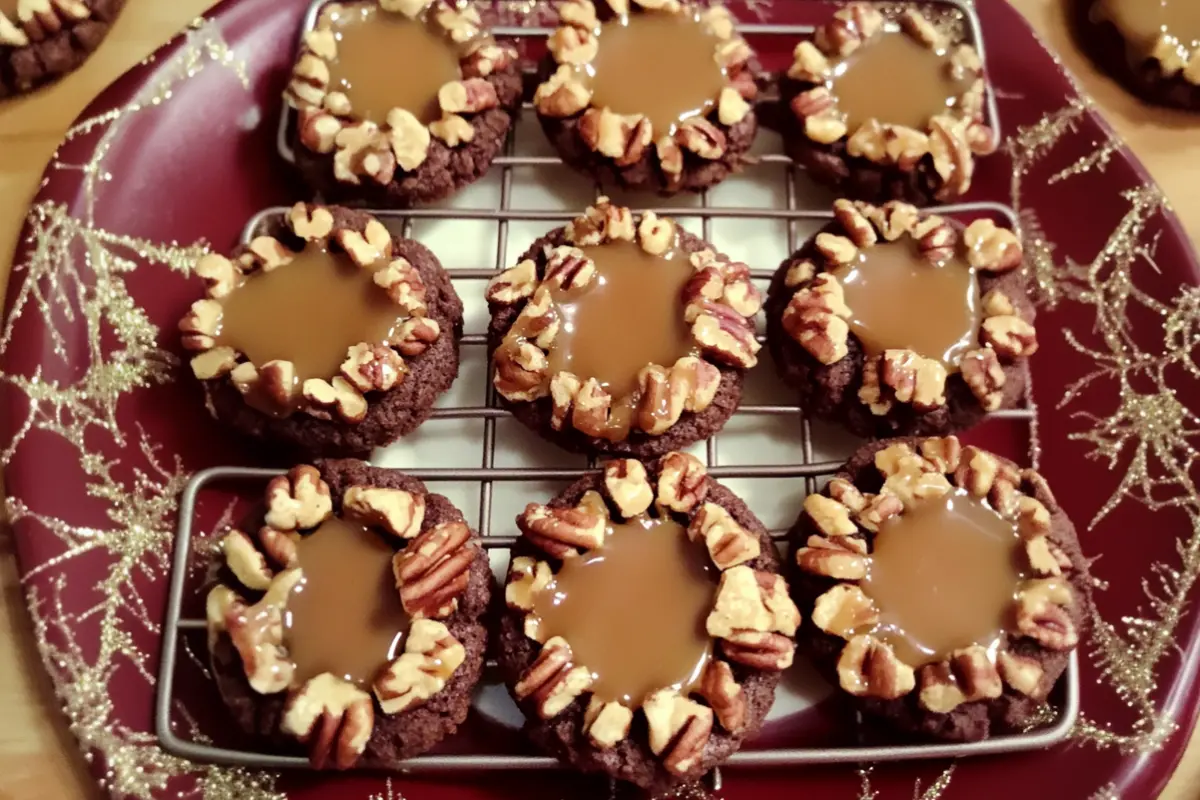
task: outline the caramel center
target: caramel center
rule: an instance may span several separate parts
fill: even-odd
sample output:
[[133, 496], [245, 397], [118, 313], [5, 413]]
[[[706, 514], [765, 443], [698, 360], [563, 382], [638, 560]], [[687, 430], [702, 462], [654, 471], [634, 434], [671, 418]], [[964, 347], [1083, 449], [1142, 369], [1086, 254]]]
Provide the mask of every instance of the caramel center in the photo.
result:
[[271, 359], [294, 362], [298, 384], [309, 378], [329, 379], [336, 375], [351, 346], [362, 343], [386, 343], [405, 317], [404, 312], [388, 298], [387, 293], [373, 282], [373, 269], [357, 267], [346, 255], [331, 253], [322, 246], [311, 244], [291, 262], [269, 272], [254, 274], [224, 299], [217, 344], [233, 347], [260, 367]]
[[598, 55], [587, 69], [593, 92], [592, 105], [625, 115], [642, 114], [649, 118], [656, 138], [673, 133], [679, 123], [691, 117], [706, 115], [714, 106], [727, 82], [723, 71], [714, 58], [718, 40], [706, 32], [696, 17], [684, 14], [646, 12], [604, 23], [600, 30]]
[[334, 15], [332, 27], [338, 42], [337, 57], [330, 65], [330, 91], [347, 94], [354, 117], [383, 124], [392, 109], [399, 108], [409, 111], [425, 125], [441, 117], [437, 97], [438, 90], [446, 83], [460, 79], [459, 54], [446, 38], [433, 32], [422, 22], [410, 20], [400, 14], [383, 12], [375, 2], [344, 6]]
[[686, 252], [672, 249], [660, 257], [647, 254], [637, 243], [615, 242], [581, 249], [595, 264], [596, 274], [585, 287], [564, 292], [556, 289], [552, 295], [561, 327], [550, 350], [550, 374], [568, 370], [583, 380], [595, 377], [616, 399], [637, 390], [637, 373], [651, 362], [668, 368], [695, 349], [684, 316], [681, 292], [694, 272]]
[[298, 542], [299, 564], [303, 577], [289, 598], [285, 618], [285, 644], [296, 665], [295, 685], [326, 672], [364, 686], [401, 653], [410, 622], [401, 605], [392, 570], [393, 550], [379, 535], [365, 527], [333, 517]]
[[836, 66], [830, 88], [837, 98], [838, 108], [846, 115], [848, 128], [853, 131], [870, 118], [885, 124], [904, 126], [920, 131], [926, 130], [931, 117], [945, 113], [957, 104], [959, 96], [969, 88], [969, 81], [952, 79], [948, 59], [944, 52], [932, 50], [900, 31], [888, 31], [862, 46]]
[[832, 273], [843, 286], [846, 304], [851, 311], [850, 328], [869, 354], [878, 354], [888, 349], [907, 349], [927, 358], [940, 359], [949, 371], [956, 371], [963, 355], [976, 346], [981, 317], [979, 289], [974, 270], [956, 256], [938, 265], [921, 256], [910, 239], [864, 248], [854, 263], [839, 268]]
[[715, 601], [716, 577], [703, 547], [690, 541], [684, 528], [673, 521], [642, 516], [625, 523], [610, 523], [603, 547], [577, 558], [567, 559], [548, 588], [539, 595], [535, 608], [545, 639], [561, 635], [571, 646], [575, 661], [590, 669], [594, 677], [593, 692], [603, 701], [619, 701], [634, 709], [654, 690], [673, 687], [685, 694], [697, 685], [711, 654], [711, 642], [704, 625]]
[[861, 584], [880, 612], [880, 620], [872, 634], [893, 646], [899, 658], [913, 667], [940, 660], [953, 651], [975, 644], [992, 649], [1008, 623], [1021, 574], [1018, 568], [1019, 539], [1014, 525], [1001, 517], [984, 502], [960, 491], [925, 501], [882, 524], [874, 542], [869, 575]]
[[1152, 50], [1160, 36], [1167, 36], [1184, 48], [1193, 49], [1200, 48], [1200, 4], [1193, 0], [1100, 0], [1092, 8], [1093, 20], [1109, 20], [1119, 29], [1139, 58], [1143, 58]]

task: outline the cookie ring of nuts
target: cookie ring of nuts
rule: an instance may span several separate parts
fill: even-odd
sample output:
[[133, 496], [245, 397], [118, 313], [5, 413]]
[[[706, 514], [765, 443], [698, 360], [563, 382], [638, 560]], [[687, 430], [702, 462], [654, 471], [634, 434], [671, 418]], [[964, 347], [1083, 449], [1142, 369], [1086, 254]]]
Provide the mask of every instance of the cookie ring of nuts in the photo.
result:
[[425, 353], [443, 334], [440, 321], [428, 316], [427, 287], [417, 267], [396, 252], [392, 235], [381, 222], [364, 214], [363, 226], [339, 222], [340, 209], [297, 203], [284, 219], [286, 233], [305, 244], [319, 244], [345, 256], [360, 269], [389, 261], [374, 274], [374, 284], [408, 316], [387, 345], [364, 342], [350, 346], [337, 376], [297, 381], [293, 362], [278, 359], [257, 365], [233, 347], [218, 344], [223, 299], [257, 274], [286, 268], [298, 254], [276, 236], [258, 236], [231, 258], [210, 252], [196, 263], [194, 272], [206, 282], [206, 297], [194, 302], [178, 325], [183, 347], [193, 354], [190, 364], [193, 374], [210, 389], [226, 380], [244, 397], [251, 393], [283, 414], [297, 411], [322, 420], [337, 420], [354, 426], [367, 418], [371, 395], [395, 391], [405, 380], [410, 368], [405, 358], [415, 359]]
[[[972, 45], [954, 43], [917, 9], [907, 8], [892, 22], [871, 3], [853, 3], [837, 11], [829, 22], [817, 28], [812, 37], [797, 44], [782, 90], [790, 132], [787, 143], [792, 154], [816, 179], [836, 185], [844, 195], [874, 201], [900, 199], [921, 204], [950, 201], [966, 193], [971, 185], [977, 157], [993, 154], [996, 146], [993, 130], [985, 123], [986, 84], [982, 60]], [[959, 97], [954, 109], [931, 117], [923, 131], [870, 118], [851, 131], [829, 85], [837, 62], [895, 29], [934, 51], [946, 50], [949, 68], [955, 76], [975, 79]], [[869, 172], [876, 180], [860, 182], [854, 179]]]
[[[789, 596], [772, 543], [764, 528], [730, 491], [710, 478], [703, 463], [691, 455], [673, 451], [652, 464], [626, 458], [606, 462], [601, 472], [582, 479], [547, 505], [530, 504], [516, 520], [523, 536], [514, 550], [504, 591], [507, 610], [501, 625], [501, 665], [511, 690], [533, 725], [549, 725], [547, 735], [560, 738], [569, 758], [656, 792], [697, 778], [732, 753], [761, 725], [781, 671], [792, 665], [800, 615]], [[672, 688], [650, 693], [640, 708], [596, 700], [591, 693], [592, 675], [585, 665], [574, 663], [568, 635], [545, 639], [535, 609], [537, 596], [548, 588], [562, 562], [603, 546], [607, 520], [631, 519], [643, 514], [674, 519], [697, 545], [702, 542], [721, 578], [705, 628], [714, 641], [713, 654], [696, 690], [687, 696]], [[597, 755], [622, 747], [620, 772]], [[638, 712], [646, 719], [644, 728], [634, 722]], [[579, 725], [559, 722], [574, 717]]]
[[102, 41], [123, 5], [123, 0], [113, 3], [111, 8], [97, 8], [94, 0], [17, 0], [16, 9], [10, 14], [0, 10], [0, 49], [9, 68], [0, 73], [0, 98], [28, 91], [62, 76], [79, 66]]
[[[956, 714], [970, 730], [969, 704], [997, 701], [1003, 694], [1015, 711], [1032, 719], [1066, 668], [1070, 653], [1079, 642], [1084, 616], [1086, 574], [1073, 526], [1061, 511], [1041, 474], [951, 437], [895, 440], [866, 446], [821, 492], [809, 496], [793, 531], [795, 579], [792, 584], [799, 603], [810, 617], [804, 633], [845, 692], [875, 704], [872, 709], [899, 726], [914, 725], [916, 732], [940, 738], [977, 739], [990, 735], [988, 726], [972, 734], [951, 734], [954, 724], [923, 725], [914, 718]], [[879, 609], [859, 585], [869, 572], [875, 535], [884, 521], [903, 514], [919, 502], [959, 490], [986, 503], [1016, 527], [1026, 577], [1017, 585], [1012, 615], [994, 655], [978, 644], [952, 652], [944, 660], [915, 667], [900, 660], [890, 644], [872, 635], [871, 627], [879, 622]], [[888, 703], [904, 704], [910, 711], [892, 713]]]
[[[517, 417], [550, 436], [574, 430], [588, 439], [589, 448], [613, 453], [625, 445], [632, 455], [659, 456], [666, 450], [654, 445], [686, 415], [709, 415], [712, 426], [718, 429], [733, 411], [713, 404], [724, 384], [740, 380], [740, 371], [755, 366], [759, 349], [754, 320], [763, 303], [746, 264], [732, 261], [678, 227], [673, 220], [647, 212], [639, 218], [603, 197], [568, 225], [534, 244], [517, 265], [492, 278], [485, 293], [493, 319], [488, 338], [492, 341], [493, 387]], [[647, 253], [657, 256], [673, 246], [677, 236], [680, 250], [688, 252], [694, 275], [685, 288], [680, 306], [698, 355], [683, 356], [671, 365], [649, 364], [638, 372], [638, 404], [626, 427], [617, 426], [613, 411], [624, 398], [613, 398], [596, 379], [584, 379], [566, 371], [550, 374], [549, 353], [559, 329], [551, 288], [585, 286], [596, 276], [593, 262], [579, 248], [614, 242], [635, 242]], [[539, 404], [548, 413], [550, 432], [523, 416], [530, 406]], [[559, 443], [579, 449], [566, 435]], [[673, 447], [687, 446], [674, 440]]]
[[1141, 99], [1160, 105], [1192, 111], [1200, 110], [1200, 47], [1192, 47], [1186, 36], [1174, 35], [1170, 30], [1162, 31], [1150, 42], [1140, 42], [1138, 36], [1124, 28], [1119, 11], [1111, 12], [1105, 9], [1105, 0], [1077, 3], [1078, 29], [1087, 34], [1080, 37], [1081, 44], [1097, 62]]
[[[278, 719], [277, 737], [304, 745], [314, 768], [348, 769], [363, 760], [377, 766], [385, 763], [369, 744], [379, 725], [403, 726], [406, 713], [421, 708], [445, 689], [463, 695], [457, 713], [441, 709], [417, 723], [449, 734], [466, 715], [471, 689], [481, 674], [486, 633], [479, 618], [486, 609], [490, 572], [478, 537], [445, 498], [427, 493], [422, 483], [397, 473], [346, 461], [298, 466], [269, 481], [265, 492], [266, 510], [258, 532], [229, 531], [221, 542], [222, 561], [232, 581], [212, 587], [205, 601], [209, 647], [219, 688], [231, 705], [244, 707], [245, 701], [278, 706], [279, 714], [262, 713], [262, 719]], [[298, 542], [335, 516], [369, 527], [397, 548], [392, 564], [401, 605], [412, 621], [402, 652], [382, 669], [368, 688], [324, 672], [302, 682], [296, 679], [296, 663], [289, 657], [283, 622], [290, 594], [303, 578]], [[436, 742], [418, 736], [420, 749], [396, 746], [386, 734], [385, 758], [399, 760], [416, 755]], [[355, 470], [365, 468], [367, 483], [356, 483]], [[240, 722], [248, 728], [258, 728], [253, 714]], [[330, 483], [340, 488], [340, 501]]]
[[[401, 15], [429, 26], [458, 51], [462, 78], [444, 84], [436, 95], [441, 118], [426, 125], [407, 109], [393, 108], [382, 124], [356, 116], [347, 94], [330, 89], [330, 62], [337, 58], [338, 40], [333, 29], [333, 17], [343, 6], [335, 2], [325, 6], [314, 28], [306, 34], [284, 97], [296, 114], [297, 160], [316, 164], [310, 169], [300, 163], [307, 177], [328, 193], [348, 197], [368, 196], [402, 206], [439, 200], [478, 178], [502, 148], [522, 91], [517, 52], [512, 46], [498, 43], [487, 31], [475, 6], [446, 0], [364, 0], [378, 5], [379, 13]], [[435, 149], [449, 150], [450, 158], [429, 158]], [[456, 160], [453, 153], [468, 152], [466, 158]], [[452, 181], [443, 179], [449, 171]]]
[[[673, 134], [655, 138], [649, 119], [643, 114], [618, 114], [606, 107], [593, 107], [591, 89], [576, 76], [578, 68], [591, 62], [598, 52], [599, 29], [603, 19], [641, 13], [692, 14], [697, 8], [692, 0], [568, 0], [559, 7], [559, 26], [549, 37], [548, 76], [537, 88], [532, 102], [544, 130], [568, 164], [627, 188], [651, 188], [661, 192], [701, 191], [740, 169], [758, 128], [753, 104], [758, 95], [755, 55], [745, 40], [736, 31], [733, 15], [721, 5], [708, 6], [699, 15], [699, 21], [717, 41], [713, 55], [726, 72], [727, 82], [709, 114], [684, 120]], [[718, 164], [725, 165], [724, 173], [715, 177], [711, 169]]]
[[[945, 433], [971, 425], [986, 414], [1018, 403], [1026, 380], [1023, 362], [1038, 350], [1034, 308], [1025, 292], [1022, 245], [1015, 233], [984, 218], [965, 225], [895, 200], [878, 206], [859, 201], [839, 200], [834, 203], [835, 220], [781, 265], [773, 281], [767, 302], [768, 338], [783, 379], [801, 389], [803, 405], [823, 408], [822, 415], [841, 419], [856, 432], [871, 436]], [[959, 372], [949, 374], [941, 362], [907, 350], [887, 350], [877, 355], [866, 354], [847, 324], [852, 312], [845, 303], [843, 288], [831, 272], [854, 261], [863, 249], [911, 239], [919, 253], [936, 263], [953, 254], [975, 270], [980, 289], [981, 323], [976, 347], [963, 354]], [[846, 386], [833, 412], [821, 379], [850, 359], [861, 379]]]

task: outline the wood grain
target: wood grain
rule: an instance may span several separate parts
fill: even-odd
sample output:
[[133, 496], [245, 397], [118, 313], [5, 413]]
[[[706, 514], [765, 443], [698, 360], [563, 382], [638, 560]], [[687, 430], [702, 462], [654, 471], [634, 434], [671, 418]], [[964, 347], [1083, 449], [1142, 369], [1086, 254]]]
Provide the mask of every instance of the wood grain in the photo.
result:
[[[28, 98], [0, 104], [0, 289], [6, 276], [24, 211], [36, 190], [44, 166], [71, 121], [106, 84], [135, 64], [211, 5], [215, 0], [128, 0], [127, 9], [104, 45], [84, 69], [51, 88]], [[5, 724], [0, 727], [0, 800], [59, 800], [102, 797], [84, 766], [36, 654], [8, 532], [0, 532], [0, 707], [5, 710]], [[1147, 108], [1097, 72], [1076, 50], [1066, 31], [1062, 0], [1012, 0], [1077, 78], [1168, 195], [1193, 241], [1200, 241], [1200, 134], [1200, 116]], [[1160, 800], [1195, 800], [1200, 782], [1200, 738], [1193, 739], [1181, 767]]]

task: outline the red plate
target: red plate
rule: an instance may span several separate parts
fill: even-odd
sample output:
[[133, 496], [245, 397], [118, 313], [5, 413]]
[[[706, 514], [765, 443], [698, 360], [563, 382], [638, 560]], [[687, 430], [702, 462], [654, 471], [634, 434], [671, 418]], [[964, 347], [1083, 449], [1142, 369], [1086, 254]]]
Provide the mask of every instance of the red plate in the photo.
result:
[[[199, 290], [186, 267], [206, 241], [226, 250], [256, 210], [303, 197], [274, 151], [275, 115], [305, 3], [270, 0], [227, 0], [201, 25], [119, 80], [96, 101], [62, 146], [29, 218], [10, 288], [3, 351], [3, 454], [18, 552], [41, 654], [97, 778], [117, 796], [236, 798], [464, 798], [604, 796], [607, 787], [551, 773], [435, 778], [257, 773], [188, 763], [162, 753], [150, 732], [160, 624], [179, 491], [192, 472], [216, 464], [256, 464], [200, 407], [177, 344], [174, 323]], [[1070, 743], [1045, 752], [959, 762], [898, 764], [861, 772], [847, 766], [726, 772], [725, 798], [909, 796], [918, 780], [931, 799], [951, 784], [955, 797], [1139, 797], [1156, 797], [1178, 762], [1195, 719], [1200, 631], [1186, 601], [1200, 570], [1200, 504], [1192, 446], [1200, 426], [1195, 345], [1200, 338], [1197, 262], [1157, 189], [1011, 7], [990, 1], [980, 9], [1006, 140], [1004, 151], [982, 163], [971, 199], [1008, 202], [1020, 212], [1034, 274], [1043, 289], [1042, 350], [1032, 362], [1040, 409], [1041, 466], [1081, 529], [1098, 581], [1092, 631], [1083, 647], [1083, 714]], [[179, 726], [210, 731], [221, 710], [202, 674], [202, 653], [181, 656]], [[830, 10], [822, 4], [747, 0], [738, 10], [747, 21], [816, 22]], [[507, 23], [542, 21], [533, 1], [495, 0]], [[217, 530], [233, 508], [209, 501], [199, 508], [198, 530]], [[763, 60], [777, 69], [788, 54], [774, 44]]]

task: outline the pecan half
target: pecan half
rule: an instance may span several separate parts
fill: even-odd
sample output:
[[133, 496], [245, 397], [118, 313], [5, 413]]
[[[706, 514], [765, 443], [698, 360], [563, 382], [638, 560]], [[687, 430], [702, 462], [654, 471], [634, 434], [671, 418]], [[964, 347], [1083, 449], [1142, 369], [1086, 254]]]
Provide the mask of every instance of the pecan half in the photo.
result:
[[600, 547], [604, 541], [606, 522], [604, 516], [582, 507], [566, 508], [529, 504], [523, 513], [517, 517], [518, 528], [531, 543], [552, 557], [562, 559], [578, 556], [580, 550], [588, 550]]
[[434, 526], [414, 538], [392, 561], [396, 584], [405, 611], [414, 618], [445, 619], [457, 609], [459, 598], [468, 587], [471, 567], [478, 555], [478, 547], [470, 541], [470, 530], [464, 522], [445, 522]]
[[[786, 584], [780, 575], [757, 571], [741, 564], [725, 570], [722, 574], [714, 607], [706, 621], [706, 629], [710, 636], [749, 646], [764, 643], [760, 636], [747, 638], [747, 634], [778, 633], [785, 638], [793, 636], [800, 621], [800, 614], [788, 595]], [[734, 659], [734, 654], [727, 651], [727, 655]]]
[[872, 601], [859, 586], [851, 584], [837, 584], [816, 599], [812, 613], [813, 624], [821, 630], [845, 639], [850, 639], [860, 630], [872, 627], [879, 619], [879, 613]]
[[227, 566], [242, 585], [249, 589], [263, 591], [269, 587], [274, 576], [263, 554], [254, 545], [253, 541], [244, 533], [234, 528], [222, 540], [222, 551]]
[[489, 304], [504, 305], [513, 305], [531, 296], [539, 284], [536, 263], [532, 260], [527, 259], [497, 275], [489, 281], [485, 295]]
[[837, 537], [854, 535], [859, 532], [858, 528], [850, 518], [851, 509], [842, 503], [828, 497], [813, 493], [806, 498], [803, 505], [803, 510], [816, 528], [826, 537]]
[[664, 689], [651, 694], [642, 705], [647, 720], [649, 732], [649, 744], [652, 751], [663, 758], [664, 767], [674, 775], [685, 775], [699, 763], [703, 750], [711, 735], [713, 720], [713, 710], [696, 702], [683, 697], [676, 690]]
[[1003, 691], [1003, 683], [985, 648], [977, 645], [953, 652], [943, 661], [922, 667], [918, 676], [919, 701], [922, 707], [935, 713], [949, 713], [961, 704], [999, 697]]
[[1016, 628], [1018, 633], [1033, 639], [1048, 649], [1059, 651], [1071, 650], [1078, 642], [1078, 631], [1067, 608], [1074, 604], [1074, 594], [1069, 584], [1059, 579], [1047, 578], [1027, 581], [1018, 592], [1016, 604]]
[[681, 513], [689, 513], [703, 502], [707, 496], [709, 485], [706, 468], [700, 460], [689, 454], [681, 452], [670, 452], [659, 461], [659, 475], [657, 491], [657, 502], [669, 510]]
[[377, 526], [402, 539], [411, 539], [419, 533], [424, 519], [426, 504], [425, 496], [398, 489], [368, 486], [349, 486], [343, 494], [343, 513], [347, 518], [354, 519], [368, 526]]
[[1008, 229], [998, 227], [993, 220], [984, 218], [972, 222], [964, 232], [964, 242], [967, 247], [967, 260], [970, 265], [985, 272], [1002, 273], [1016, 269], [1021, 265], [1023, 258], [1023, 250], [1020, 240], [1014, 232]]
[[742, 688], [735, 680], [732, 669], [728, 663], [713, 658], [705, 669], [698, 692], [708, 703], [713, 710], [719, 724], [728, 732], [739, 735], [745, 727], [748, 713], [746, 696]]
[[986, 318], [982, 323], [980, 337], [981, 342], [995, 350], [1002, 357], [1011, 359], [1028, 357], [1036, 353], [1039, 347], [1034, 327], [1019, 316], [998, 316]]
[[866, 543], [859, 539], [848, 537], [839, 537], [833, 540], [814, 535], [808, 538], [805, 546], [796, 550], [796, 561], [802, 571], [812, 574], [842, 580], [859, 580], [866, 577], [870, 561], [866, 553]]
[[443, 623], [434, 620], [417, 618], [413, 621], [406, 640], [404, 653], [387, 667], [374, 682], [373, 689], [383, 714], [394, 715], [423, 703], [442, 690], [466, 657], [465, 647], [454, 637]]
[[754, 560], [761, 555], [761, 545], [758, 538], [739, 524], [725, 508], [710, 502], [704, 504], [693, 517], [687, 530], [690, 539], [704, 541], [714, 565], [723, 570]]
[[650, 484], [645, 466], [639, 461], [632, 459], [616, 459], [604, 463], [604, 481], [606, 490], [622, 517], [630, 519], [646, 511], [654, 499], [654, 491]]
[[276, 530], [285, 531], [314, 528], [332, 516], [332, 501], [329, 486], [323, 480], [315, 467], [303, 465], [292, 468], [286, 475], [273, 478], [266, 487], [267, 511], [263, 522]]
[[872, 697], [891, 700], [906, 695], [915, 688], [916, 683], [913, 668], [898, 659], [889, 645], [869, 635], [859, 635], [851, 639], [844, 648], [838, 662], [837, 670], [841, 687], [850, 694], [861, 697]]
[[572, 651], [566, 640], [560, 637], [553, 637], [545, 643], [537, 659], [521, 677], [512, 689], [518, 700], [531, 699], [534, 703], [541, 719], [550, 719], [561, 713], [578, 697], [590, 688], [593, 680], [591, 672], [586, 667], [574, 665]]
[[1003, 403], [1003, 390], [1007, 381], [1007, 376], [994, 349], [988, 348], [981, 348], [965, 353], [960, 363], [960, 369], [964, 380], [984, 410], [990, 412], [998, 410]]
[[820, 362], [827, 365], [838, 362], [848, 354], [849, 327], [847, 321], [852, 314], [845, 303], [843, 288], [834, 276], [828, 273], [821, 273], [815, 277], [811, 285], [796, 292], [782, 314], [782, 324], [787, 334]]

